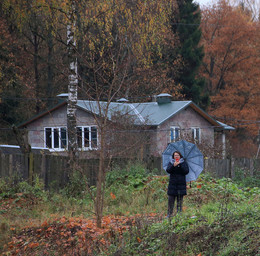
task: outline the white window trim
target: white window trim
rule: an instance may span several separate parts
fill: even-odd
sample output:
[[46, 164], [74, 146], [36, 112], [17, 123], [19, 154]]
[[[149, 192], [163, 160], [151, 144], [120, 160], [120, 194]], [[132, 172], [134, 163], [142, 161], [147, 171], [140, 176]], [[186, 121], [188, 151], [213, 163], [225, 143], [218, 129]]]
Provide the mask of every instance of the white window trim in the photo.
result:
[[[95, 125], [91, 125], [87, 126], [78, 126], [75, 128], [81, 128], [82, 135], [82, 139], [81, 144], [82, 142], [82, 147], [79, 147], [78, 150], [84, 151], [93, 150], [97, 150], [99, 141], [98, 140], [98, 127]], [[49, 152], [62, 151], [66, 151], [68, 148], [68, 134], [67, 127], [65, 126], [58, 126], [56, 127], [44, 127], [44, 145], [47, 149], [46, 140], [47, 142], [46, 133], [46, 129], [51, 129], [51, 145], [54, 146], [54, 130], [57, 129], [58, 129], [59, 142], [59, 147], [55, 148], [54, 147], [48, 148], [51, 151]], [[96, 147], [92, 147], [91, 139], [91, 128], [94, 127], [95, 127], [97, 131], [97, 145]], [[65, 148], [61, 148], [61, 128], [65, 128], [66, 130], [66, 140], [67, 144]], [[89, 128], [89, 147], [83, 147], [84, 143], [84, 136], [85, 136], [84, 132], [84, 128]]]
[[[63, 151], [67, 150], [68, 144], [68, 138], [67, 127], [65, 126], [61, 126], [57, 127], [44, 127], [44, 146], [50, 150], [51, 152], [56, 151]], [[58, 129], [59, 143], [59, 147], [57, 148], [52, 147], [50, 148], [47, 147], [46, 142], [47, 138], [46, 137], [46, 129], [51, 129], [51, 143], [53, 147], [54, 145], [54, 130], [57, 129]], [[61, 128], [65, 128], [66, 130], [66, 145], [67, 143], [66, 147], [62, 148], [61, 147]]]
[[[181, 137], [181, 128], [178, 126], [171, 126], [170, 129], [170, 142], [176, 142], [176, 138], [175, 136], [176, 134], [176, 129], [180, 130], [179, 131], [179, 138], [177, 138], [178, 139], [182, 138]], [[173, 131], [173, 139], [172, 141], [171, 134]]]
[[[81, 146], [83, 146], [77, 149], [84, 151], [93, 150], [97, 150], [98, 148], [99, 141], [98, 140], [98, 127], [95, 125], [90, 125], [88, 126], [78, 126], [75, 128], [81, 128], [82, 137]], [[97, 131], [97, 145], [96, 147], [92, 147], [91, 136], [91, 128], [94, 127], [95, 127]], [[87, 147], [84, 147], [84, 143], [85, 137], [84, 128], [88, 128], [89, 130], [89, 145], [91, 146]]]
[[[191, 129], [193, 137], [192, 139], [193, 139], [198, 142], [200, 143], [201, 141], [201, 128], [199, 127], [191, 127]], [[196, 138], [196, 134], [198, 133], [192, 131], [196, 129], [198, 129], [199, 133], [199, 139]]]

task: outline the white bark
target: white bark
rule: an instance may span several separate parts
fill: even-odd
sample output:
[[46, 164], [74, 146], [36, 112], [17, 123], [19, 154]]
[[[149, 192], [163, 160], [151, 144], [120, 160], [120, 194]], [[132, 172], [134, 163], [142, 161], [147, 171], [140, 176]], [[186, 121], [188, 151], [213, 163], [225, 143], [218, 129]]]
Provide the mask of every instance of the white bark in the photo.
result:
[[77, 60], [75, 56], [75, 51], [76, 41], [74, 36], [75, 32], [75, 4], [72, 0], [71, 12], [69, 16], [69, 21], [67, 27], [67, 40], [68, 50], [69, 68], [69, 72], [68, 81], [69, 79], [68, 88], [68, 93], [67, 116], [67, 121], [68, 143], [68, 148], [69, 154], [75, 155], [77, 147], [76, 126], [76, 115], [77, 93], [78, 80], [77, 65]]

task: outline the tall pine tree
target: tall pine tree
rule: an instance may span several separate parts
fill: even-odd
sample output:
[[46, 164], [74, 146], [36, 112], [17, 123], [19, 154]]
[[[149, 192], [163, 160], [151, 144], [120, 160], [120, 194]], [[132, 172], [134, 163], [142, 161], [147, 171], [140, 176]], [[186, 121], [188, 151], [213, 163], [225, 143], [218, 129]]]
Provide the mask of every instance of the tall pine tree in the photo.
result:
[[[198, 3], [193, 3], [193, 0], [177, 0], [177, 5], [173, 9], [172, 14], [170, 18], [170, 23], [172, 32], [178, 39], [178, 44], [174, 46], [173, 51], [169, 56], [169, 61], [173, 63], [175, 59], [180, 57], [183, 63], [182, 68], [174, 78], [175, 82], [183, 86], [183, 93], [186, 99], [193, 100], [197, 104], [204, 108], [206, 108], [209, 103], [209, 97], [203, 90], [205, 83], [204, 79], [201, 77], [199, 77], [199, 69], [202, 62], [204, 56], [204, 52], [203, 47], [199, 45], [202, 33], [200, 27], [201, 15]], [[168, 74], [171, 76], [171, 73]]]

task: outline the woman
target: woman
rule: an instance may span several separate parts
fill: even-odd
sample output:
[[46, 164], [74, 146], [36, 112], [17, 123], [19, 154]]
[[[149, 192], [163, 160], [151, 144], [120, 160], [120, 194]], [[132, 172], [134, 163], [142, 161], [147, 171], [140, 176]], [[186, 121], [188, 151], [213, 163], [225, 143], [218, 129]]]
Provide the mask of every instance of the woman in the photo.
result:
[[168, 193], [168, 217], [171, 217], [173, 213], [174, 205], [176, 199], [177, 197], [177, 212], [182, 212], [183, 196], [187, 194], [186, 187], [186, 179], [185, 175], [189, 174], [189, 169], [188, 165], [184, 160], [180, 152], [179, 151], [175, 151], [172, 156], [172, 161], [170, 161], [168, 165], [166, 170], [170, 175], [168, 190], [167, 195]]

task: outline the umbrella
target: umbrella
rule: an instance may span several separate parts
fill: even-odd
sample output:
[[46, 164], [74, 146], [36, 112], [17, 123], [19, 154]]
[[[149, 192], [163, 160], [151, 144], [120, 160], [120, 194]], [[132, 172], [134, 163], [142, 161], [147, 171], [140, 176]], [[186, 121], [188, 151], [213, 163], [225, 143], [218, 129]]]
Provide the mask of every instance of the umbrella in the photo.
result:
[[192, 181], [197, 179], [197, 178], [202, 171], [204, 167], [203, 155], [195, 144], [188, 142], [184, 140], [181, 140], [174, 143], [170, 143], [162, 154], [163, 168], [165, 171], [170, 160], [171, 162], [173, 152], [175, 151], [179, 151], [182, 155], [184, 159], [187, 163], [189, 167], [189, 174], [186, 175], [186, 182]]

